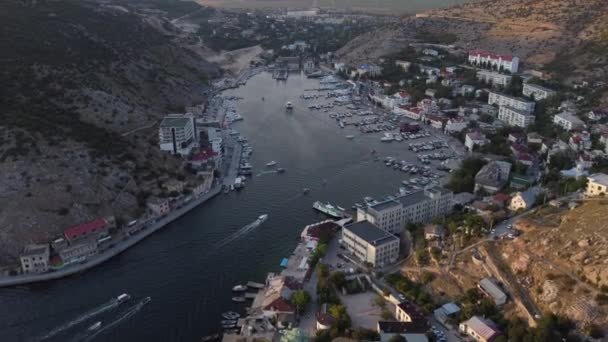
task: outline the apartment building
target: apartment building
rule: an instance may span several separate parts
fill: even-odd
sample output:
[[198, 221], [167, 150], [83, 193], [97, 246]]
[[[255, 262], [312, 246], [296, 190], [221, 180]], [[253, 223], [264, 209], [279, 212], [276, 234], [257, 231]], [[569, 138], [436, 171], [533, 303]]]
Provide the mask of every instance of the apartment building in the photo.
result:
[[557, 95], [556, 91], [536, 84], [524, 83], [522, 93], [526, 96], [531, 97], [535, 100], [541, 100]]
[[361, 221], [345, 226], [342, 231], [342, 244], [346, 250], [354, 255], [359, 259], [364, 262], [370, 263], [374, 267], [382, 267], [388, 265], [397, 261], [399, 254], [399, 249], [400, 241], [398, 237], [386, 231], [381, 229], [367, 221]]
[[519, 63], [519, 58], [511, 55], [496, 54], [481, 50], [474, 50], [469, 52], [468, 59], [470, 64], [482, 67], [494, 68], [499, 71], [508, 71], [511, 73], [515, 73], [518, 71]]
[[438, 217], [442, 217], [449, 213], [452, 207], [452, 191], [437, 187], [434, 187], [398, 197], [394, 199], [385, 201], [363, 208], [357, 209], [357, 221], [368, 221], [385, 231], [396, 234], [401, 233], [407, 223], [427, 223]]
[[196, 124], [193, 116], [186, 114], [168, 114], [162, 121], [159, 128], [159, 145], [161, 150], [169, 152], [173, 154], [187, 155], [189, 154], [196, 139]]
[[32, 244], [26, 246], [20, 256], [21, 265], [23, 273], [42, 273], [47, 271], [49, 267], [49, 263], [50, 249], [48, 244]]
[[568, 112], [564, 112], [555, 115], [553, 119], [553, 123], [558, 126], [568, 131], [580, 128], [584, 126], [584, 122], [572, 113]]
[[530, 113], [526, 111], [519, 110], [515, 108], [508, 106], [499, 106], [498, 119], [502, 121], [511, 126], [515, 126], [524, 128], [529, 126], [533, 124], [535, 120], [535, 116]]
[[595, 196], [604, 195], [608, 194], [608, 175], [601, 173], [597, 173], [588, 177], [588, 181], [586, 191], [586, 196]]
[[495, 86], [501, 86], [506, 87], [511, 83], [512, 77], [511, 75], [501, 74], [501, 73], [483, 70], [477, 72], [477, 79], [487, 84]]
[[490, 92], [488, 99], [488, 104], [493, 105], [503, 106], [507, 106], [516, 109], [520, 111], [524, 111], [530, 113], [534, 111], [535, 107], [535, 103], [521, 98], [512, 97], [507, 95], [496, 92]]

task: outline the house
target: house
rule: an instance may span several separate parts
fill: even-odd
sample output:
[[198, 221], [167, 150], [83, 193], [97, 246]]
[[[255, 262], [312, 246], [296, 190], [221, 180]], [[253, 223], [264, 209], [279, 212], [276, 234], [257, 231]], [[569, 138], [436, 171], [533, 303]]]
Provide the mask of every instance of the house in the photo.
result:
[[503, 188], [508, 182], [511, 167], [510, 163], [502, 161], [493, 161], [483, 166], [475, 176], [475, 192], [483, 190], [491, 194], [497, 192]]
[[468, 320], [460, 323], [459, 327], [459, 331], [472, 337], [475, 341], [482, 342], [492, 342], [496, 337], [500, 335], [500, 331], [496, 327], [495, 323], [488, 319], [485, 319], [477, 316], [473, 316]]
[[85, 260], [89, 257], [98, 254], [98, 244], [96, 240], [91, 240], [72, 244], [65, 248], [58, 251], [58, 253], [64, 264], [68, 264], [78, 262]]
[[525, 140], [525, 136], [523, 133], [519, 132], [510, 132], [507, 138], [508, 141], [512, 143], [522, 144]]
[[370, 264], [374, 267], [382, 267], [393, 263], [398, 260], [400, 242], [399, 238], [367, 221], [360, 221], [345, 226], [342, 230], [342, 244], [346, 250], [354, 255], [362, 261]]
[[601, 110], [597, 109], [596, 110], [592, 110], [587, 114], [587, 118], [591, 121], [599, 121], [608, 115], [608, 114], [605, 110]]
[[197, 138], [196, 132], [196, 123], [192, 114], [188, 113], [186, 114], [168, 114], [161, 122], [159, 128], [159, 146], [162, 151], [166, 151], [174, 154], [178, 154], [184, 156], [189, 154]]
[[475, 146], [482, 146], [486, 144], [488, 142], [484, 134], [478, 131], [472, 131], [474, 132], [470, 132], [465, 135], [465, 146], [469, 152], [472, 152]]
[[462, 131], [467, 128], [468, 124], [468, 123], [464, 118], [460, 117], [455, 117], [457, 118], [452, 118], [447, 121], [445, 126], [444, 131], [447, 134], [458, 133]]
[[427, 96], [433, 98], [434, 98], [437, 92], [435, 89], [430, 89], [430, 88], [425, 90], [425, 96]]
[[172, 179], [162, 184], [162, 188], [166, 191], [170, 193], [176, 192], [179, 193], [183, 192], [184, 188], [184, 182]]
[[442, 226], [438, 224], [429, 224], [424, 227], [424, 235], [426, 240], [431, 240], [442, 239], [445, 235], [445, 228]]
[[452, 192], [443, 188], [435, 187], [431, 187], [408, 194], [403, 195], [362, 208], [357, 208], [357, 221], [362, 221], [366, 220], [372, 223], [381, 229], [393, 233], [401, 233], [405, 227], [407, 223], [427, 223], [436, 218], [445, 217], [452, 209]]
[[588, 196], [602, 196], [608, 193], [608, 175], [601, 173], [598, 173], [591, 175], [587, 178], [588, 180], [587, 186], [585, 194]]
[[413, 322], [426, 321], [426, 316], [415, 304], [406, 301], [396, 305], [395, 312], [395, 317], [397, 321], [402, 322]]
[[397, 106], [393, 111], [397, 114], [403, 115], [406, 117], [410, 119], [419, 121], [422, 117], [422, 109], [415, 107], [401, 106]]
[[[420, 72], [425, 74], [428, 76], [436, 76], [442, 71], [438, 68], [434, 67], [431, 66], [419, 65]], [[436, 82], [436, 77], [435, 80]]]
[[507, 201], [511, 200], [510, 199], [510, 196], [506, 194], [502, 193], [498, 193], [493, 196], [492, 195], [491, 203], [501, 208], [503, 208], [507, 205]]
[[490, 91], [488, 98], [488, 104], [492, 105], [496, 105], [500, 107], [505, 106], [512, 108], [521, 112], [532, 113], [535, 108], [535, 102], [520, 98], [514, 97], [504, 94], [492, 91]]
[[495, 305], [500, 306], [505, 304], [507, 300], [507, 296], [498, 286], [492, 279], [488, 278], [484, 278], [479, 282], [478, 287], [480, 290], [494, 301]]
[[495, 86], [500, 86], [504, 87], [508, 86], [511, 82], [513, 76], [509, 75], [503, 74], [496, 72], [482, 70], [477, 72], [476, 76], [479, 81]]
[[169, 213], [170, 209], [169, 200], [166, 198], [155, 197], [150, 199], [149, 199], [146, 204], [147, 206], [155, 216], [163, 216]]
[[492, 53], [482, 50], [478, 50], [469, 51], [468, 59], [469, 63], [476, 66], [488, 68], [493, 68], [499, 71], [507, 71], [511, 73], [515, 73], [518, 71], [519, 63], [519, 58], [511, 55], [507, 55]]
[[448, 319], [453, 319], [457, 318], [461, 311], [460, 307], [454, 303], [450, 302], [443, 305], [434, 311], [433, 314], [436, 320], [443, 324], [447, 323]]
[[511, 199], [509, 206], [509, 210], [513, 211], [530, 209], [534, 204], [536, 200], [536, 193], [530, 190], [523, 192], [517, 192]]
[[428, 124], [432, 127], [436, 129], [442, 130], [443, 128], [444, 118], [438, 115], [429, 114], [431, 115], [426, 115], [425, 118]]
[[470, 85], [463, 85], [458, 88], [454, 90], [455, 95], [467, 96], [468, 95], [474, 93], [475, 89], [475, 87]]
[[556, 114], [553, 118], [553, 123], [558, 126], [568, 131], [578, 129], [584, 126], [584, 122], [571, 112], [561, 112], [563, 113]]
[[551, 89], [535, 84], [528, 83], [524, 83], [522, 92], [524, 96], [532, 98], [536, 101], [542, 100], [551, 97], [556, 96], [557, 92]]
[[64, 236], [67, 241], [72, 244], [78, 241], [90, 239], [95, 240], [101, 237], [107, 236], [109, 234], [109, 230], [116, 227], [114, 216], [110, 216], [105, 218], [100, 218], [96, 220], [69, 228], [64, 231]]
[[400, 67], [405, 71], [409, 71], [411, 64], [411, 62], [401, 60], [397, 60], [396, 59], [395, 64]]
[[393, 336], [400, 335], [405, 338], [409, 342], [429, 342], [426, 334], [429, 329], [429, 324], [425, 321], [407, 322], [381, 321], [377, 322], [377, 331], [380, 336], [380, 342], [389, 342]]
[[422, 50], [422, 54], [435, 57], [439, 56], [439, 51], [433, 49], [427, 48]]
[[586, 131], [585, 131], [578, 133], [574, 133], [569, 139], [569, 146], [575, 151], [580, 151], [587, 150], [591, 149], [592, 145], [591, 135]]
[[542, 144], [543, 140], [543, 137], [539, 134], [535, 132], [532, 132], [527, 135], [527, 143], [530, 144], [538, 144], [538, 145]]
[[27, 274], [32, 273], [45, 273], [49, 268], [50, 248], [48, 244], [29, 244], [31, 245], [26, 245], [23, 251], [20, 255], [20, 259], [22, 271]]

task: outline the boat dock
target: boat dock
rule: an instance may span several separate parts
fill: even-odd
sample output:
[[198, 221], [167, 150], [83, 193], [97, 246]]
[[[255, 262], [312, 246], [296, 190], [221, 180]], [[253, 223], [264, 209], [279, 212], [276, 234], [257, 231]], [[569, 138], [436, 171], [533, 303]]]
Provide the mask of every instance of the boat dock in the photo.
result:
[[246, 285], [248, 286], [246, 287], [257, 289], [263, 289], [265, 285], [263, 283], [259, 283], [251, 281], [248, 281]]
[[257, 293], [251, 293], [247, 292], [249, 293], [245, 293], [244, 297], [247, 299], [254, 300], [257, 295]]

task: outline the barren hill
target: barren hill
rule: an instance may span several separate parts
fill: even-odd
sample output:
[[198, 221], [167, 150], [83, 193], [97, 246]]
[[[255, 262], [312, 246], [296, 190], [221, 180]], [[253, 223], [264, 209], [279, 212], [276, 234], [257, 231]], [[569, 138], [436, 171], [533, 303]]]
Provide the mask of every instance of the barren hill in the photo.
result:
[[[158, 192], [162, 174], [189, 180], [179, 160], [160, 154], [157, 148], [157, 131], [154, 125], [166, 112], [184, 111], [184, 106], [199, 103], [203, 100], [208, 78], [219, 75], [219, 69], [179, 43], [182, 36], [159, 11], [153, 15], [139, 13], [135, 7], [80, 1], [0, 1], [0, 18], [3, 38], [0, 42], [0, 83], [0, 224], [0, 265], [13, 260], [25, 243], [46, 241], [68, 227], [111, 212], [124, 221], [140, 211], [147, 195]], [[151, 128], [130, 135], [125, 133], [142, 126]]]
[[373, 57], [397, 51], [402, 48], [403, 42], [416, 41], [416, 34], [427, 32], [440, 35], [451, 33], [456, 35], [455, 45], [467, 49], [478, 47], [503, 53], [511, 52], [522, 57], [528, 65], [539, 64], [546, 64], [559, 58], [558, 64], [569, 62], [576, 66], [576, 73], [580, 74], [595, 75], [598, 71], [604, 76], [606, 72], [606, 57], [603, 52], [608, 45], [608, 24], [605, 19], [608, 15], [608, 2], [604, 0], [485, 0], [475, 1], [445, 9], [433, 10], [419, 14], [417, 18], [405, 18], [399, 27], [394, 27], [384, 32], [374, 32], [358, 38], [340, 52], [346, 59], [357, 60], [363, 59], [367, 51], [374, 51]]

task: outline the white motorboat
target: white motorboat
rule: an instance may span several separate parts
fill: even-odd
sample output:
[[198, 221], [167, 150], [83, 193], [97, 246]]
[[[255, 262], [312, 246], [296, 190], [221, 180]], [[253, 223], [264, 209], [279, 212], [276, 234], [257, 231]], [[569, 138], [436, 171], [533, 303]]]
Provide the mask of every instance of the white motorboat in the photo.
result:
[[354, 139], [354, 135], [347, 135], [346, 138], [351, 140]]
[[130, 299], [130, 295], [126, 293], [124, 293], [122, 294], [117, 297], [117, 301], [120, 302], [126, 301], [126, 300]]
[[249, 288], [245, 285], [240, 284], [235, 286], [232, 289], [232, 291], [236, 292], [240, 292], [245, 291]]
[[293, 109], [293, 105], [289, 100], [286, 104], [286, 109], [289, 110]]
[[99, 329], [101, 327], [102, 323], [103, 322], [99, 321], [95, 323], [88, 328], [89, 331], [91, 331]]
[[267, 167], [271, 167], [277, 165], [277, 162], [275, 161], [270, 161], [272, 162], [268, 162], [266, 165]]

